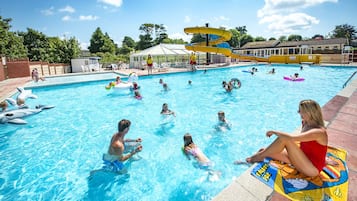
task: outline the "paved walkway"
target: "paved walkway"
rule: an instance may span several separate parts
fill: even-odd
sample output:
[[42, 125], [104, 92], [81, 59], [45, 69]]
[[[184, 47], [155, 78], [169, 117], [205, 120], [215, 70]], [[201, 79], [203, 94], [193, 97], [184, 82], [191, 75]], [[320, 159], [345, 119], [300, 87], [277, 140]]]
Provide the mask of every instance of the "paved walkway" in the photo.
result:
[[[322, 108], [324, 119], [328, 123], [327, 128], [329, 139], [329, 145], [335, 147], [347, 150], [347, 161], [349, 181], [348, 200], [353, 201], [357, 200], [357, 191], [354, 189], [357, 184], [357, 123], [357, 78], [327, 103]], [[290, 200], [277, 193], [273, 192], [272, 189], [255, 178], [250, 173], [254, 166], [253, 166], [245, 172], [213, 199], [215, 201], [237, 201], [241, 200], [250, 201], [287, 201]]]
[[[357, 123], [357, 78], [345, 88], [325, 105], [322, 108], [324, 117], [328, 124], [329, 145], [332, 146], [346, 149], [348, 153], [347, 158], [347, 163], [349, 170], [349, 185], [348, 200], [357, 200], [357, 191], [352, 190], [357, 184]], [[267, 186], [250, 175], [250, 168], [212, 200], [219, 201], [234, 201], [238, 200], [253, 201], [264, 201], [268, 200], [273, 201], [286, 201], [287, 199], [282, 196], [275, 193]], [[16, 93], [16, 87], [22, 86], [31, 81], [30, 77], [10, 79], [0, 82], [0, 102]], [[157, 69], [153, 72], [156, 74], [188, 71], [184, 68], [171, 68], [167, 69]], [[147, 75], [147, 71], [132, 69], [122, 69], [117, 72], [124, 74], [135, 72], [139, 75]], [[210, 68], [211, 66], [202, 66], [205, 68]], [[241, 63], [240, 65], [247, 65], [247, 63]], [[224, 66], [212, 66], [214, 67], [222, 67]]]

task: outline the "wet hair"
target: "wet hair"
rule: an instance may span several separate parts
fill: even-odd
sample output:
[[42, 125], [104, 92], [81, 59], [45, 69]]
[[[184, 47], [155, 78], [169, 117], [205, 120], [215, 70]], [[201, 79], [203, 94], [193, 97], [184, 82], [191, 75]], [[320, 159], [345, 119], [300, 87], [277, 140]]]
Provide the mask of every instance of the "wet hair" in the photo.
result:
[[310, 100], [304, 100], [300, 101], [299, 106], [299, 111], [300, 113], [304, 113], [307, 117], [306, 123], [309, 125], [324, 127], [325, 127], [323, 119], [323, 117], [320, 105], [316, 102], [316, 101], [308, 99]]
[[118, 130], [119, 132], [123, 132], [126, 128], [129, 128], [131, 124], [130, 120], [124, 119], [123, 119], [119, 121], [118, 124]]
[[168, 104], [167, 103], [163, 103], [161, 112], [164, 112], [164, 106], [168, 106]]
[[223, 115], [224, 116], [225, 115], [224, 111], [220, 111], [219, 110], [218, 115]]
[[186, 133], [183, 138], [184, 142], [184, 147], [189, 146], [191, 144], [193, 144], [192, 135], [188, 133]]

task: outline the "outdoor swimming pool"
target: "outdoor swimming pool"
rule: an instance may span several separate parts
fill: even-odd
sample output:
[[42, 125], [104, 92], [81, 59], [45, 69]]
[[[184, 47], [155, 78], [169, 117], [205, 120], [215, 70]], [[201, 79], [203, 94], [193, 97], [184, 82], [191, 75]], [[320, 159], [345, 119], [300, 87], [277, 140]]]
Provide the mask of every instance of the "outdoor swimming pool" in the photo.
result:
[[[241, 72], [251, 67], [245, 67], [209, 70], [206, 74], [201, 71], [143, 77], [139, 79], [143, 100], [136, 100], [130, 95], [118, 95], [104, 89], [108, 81], [89, 82], [81, 84], [36, 88], [32, 91], [39, 99], [28, 99], [27, 103], [32, 107], [39, 104], [53, 105], [57, 107], [26, 118], [29, 124], [23, 125], [0, 124], [0, 165], [0, 200], [210, 200], [249, 167], [242, 165], [233, 165], [234, 160], [243, 159], [274, 139], [265, 138], [265, 133], [269, 128], [291, 132], [299, 127], [300, 117], [297, 112], [298, 104], [301, 99], [315, 99], [322, 106], [340, 91], [344, 83], [356, 68], [320, 67], [310, 67], [300, 71], [297, 66], [258, 66], [259, 72], [254, 76]], [[91, 171], [100, 169], [102, 165], [101, 156], [107, 151], [111, 135], [117, 131], [117, 121], [123, 118], [131, 120], [132, 124], [127, 138], [142, 137], [143, 151], [139, 153], [140, 159], [127, 163], [129, 171], [127, 175], [116, 175], [112, 173], [98, 172], [90, 176]], [[198, 169], [182, 154], [183, 136], [186, 132], [191, 132], [194, 141], [214, 163], [214, 169], [222, 173], [220, 180], [210, 181], [205, 170]], [[213, 128], [217, 121], [217, 113], [220, 109], [224, 111], [228, 120], [232, 123], [232, 129], [224, 132], [217, 131]], [[160, 114], [162, 103], [168, 103], [170, 109], [174, 110], [177, 116], [173, 123], [163, 124]], [[222, 81], [237, 77], [242, 83], [242, 88], [226, 94], [221, 85]], [[283, 76], [296, 73], [307, 80], [300, 82], [283, 81]], [[164, 93], [159, 81], [161, 77], [171, 90]], [[265, 73], [274, 67], [278, 73], [273, 75]], [[192, 80], [192, 86], [187, 85], [188, 80]]]

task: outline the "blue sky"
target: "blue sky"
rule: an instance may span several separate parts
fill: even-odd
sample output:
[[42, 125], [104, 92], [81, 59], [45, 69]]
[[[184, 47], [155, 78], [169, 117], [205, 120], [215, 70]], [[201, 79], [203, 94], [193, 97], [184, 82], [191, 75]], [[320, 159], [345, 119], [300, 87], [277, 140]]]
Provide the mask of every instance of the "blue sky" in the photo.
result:
[[0, 15], [4, 18], [12, 18], [12, 31], [26, 31], [27, 27], [41, 32], [48, 36], [75, 37], [80, 43], [82, 47], [88, 47], [90, 39], [96, 28], [100, 27], [103, 32], [107, 32], [112, 39], [120, 46], [124, 37], [129, 36], [138, 41], [138, 36], [142, 34], [139, 30], [140, 25], [144, 23], [162, 24], [166, 26], [167, 32], [170, 38], [181, 38], [189, 42], [190, 36], [183, 32], [185, 27], [204, 26], [206, 22], [212, 27], [224, 27], [228, 29], [240, 26], [246, 26], [248, 33], [254, 37], [261, 36], [267, 39], [273, 37], [278, 38], [283, 35], [298, 34], [304, 37], [311, 37], [316, 34], [327, 35], [334, 29], [336, 25], [347, 24], [354, 26], [357, 30], [357, 20], [353, 16], [357, 7], [357, 1], [352, 0], [224, 0], [117, 0], [1, 0]]

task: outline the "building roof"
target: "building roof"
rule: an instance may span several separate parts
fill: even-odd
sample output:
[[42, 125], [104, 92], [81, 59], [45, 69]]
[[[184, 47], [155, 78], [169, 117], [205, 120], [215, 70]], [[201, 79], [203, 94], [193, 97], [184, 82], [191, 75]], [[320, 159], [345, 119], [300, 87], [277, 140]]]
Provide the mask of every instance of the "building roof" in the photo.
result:
[[331, 38], [333, 39], [315, 40], [297, 41], [285, 41], [277, 45], [277, 47], [295, 47], [305, 45], [323, 45], [340, 44], [347, 44], [347, 39], [343, 38]]
[[277, 46], [280, 42], [279, 40], [269, 40], [271, 41], [266, 41], [250, 42], [246, 43], [241, 49], [254, 49], [269, 48], [273, 48]]
[[185, 45], [181, 44], [161, 44], [154, 46], [141, 51], [136, 53], [131, 54], [130, 57], [141, 57], [149, 55], [149, 54], [153, 56], [164, 55], [184, 55], [191, 54], [192, 51], [187, 50], [185, 49]]
[[271, 48], [290, 47], [297, 47], [305, 45], [322, 45], [341, 44], [347, 44], [347, 39], [343, 38], [334, 38], [330, 39], [316, 40], [294, 41], [286, 41], [280, 42], [279, 40], [265, 41], [253, 42], [249, 42], [246, 44], [241, 48], [239, 49], [256, 49]]

